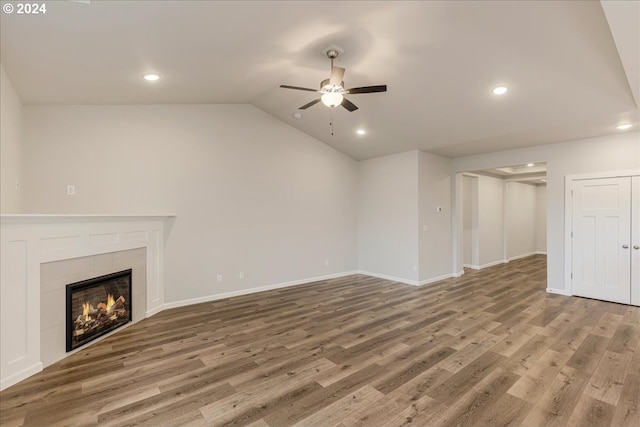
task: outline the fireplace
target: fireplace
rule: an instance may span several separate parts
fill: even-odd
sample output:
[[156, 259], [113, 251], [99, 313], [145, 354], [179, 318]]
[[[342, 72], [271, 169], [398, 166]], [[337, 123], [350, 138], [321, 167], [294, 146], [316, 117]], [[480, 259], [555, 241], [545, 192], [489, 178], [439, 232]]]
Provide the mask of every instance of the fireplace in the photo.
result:
[[103, 335], [124, 325], [132, 320], [131, 308], [132, 282], [132, 269], [122, 271], [78, 282], [66, 286], [66, 352], [71, 351]]

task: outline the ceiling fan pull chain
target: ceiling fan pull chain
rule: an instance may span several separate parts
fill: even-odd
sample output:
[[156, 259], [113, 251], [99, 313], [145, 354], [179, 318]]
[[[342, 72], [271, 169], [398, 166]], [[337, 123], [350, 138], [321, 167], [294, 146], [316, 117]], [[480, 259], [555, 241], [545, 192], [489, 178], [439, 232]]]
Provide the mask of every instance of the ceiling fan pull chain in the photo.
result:
[[331, 132], [331, 136], [334, 136], [334, 131], [333, 118], [332, 113], [333, 109], [330, 109], [330, 120]]

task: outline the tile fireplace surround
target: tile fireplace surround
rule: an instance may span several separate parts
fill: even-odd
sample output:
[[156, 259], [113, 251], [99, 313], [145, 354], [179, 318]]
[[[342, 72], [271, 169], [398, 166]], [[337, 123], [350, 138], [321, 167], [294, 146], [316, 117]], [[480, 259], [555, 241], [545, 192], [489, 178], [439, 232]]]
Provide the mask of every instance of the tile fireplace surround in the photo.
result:
[[133, 268], [134, 294], [133, 323], [162, 310], [164, 302], [163, 259], [164, 228], [166, 221], [174, 215], [1, 215], [0, 244], [0, 391], [40, 371], [45, 367], [71, 353], [64, 353], [64, 327], [59, 318], [65, 307], [64, 286], [69, 283], [128, 268]]

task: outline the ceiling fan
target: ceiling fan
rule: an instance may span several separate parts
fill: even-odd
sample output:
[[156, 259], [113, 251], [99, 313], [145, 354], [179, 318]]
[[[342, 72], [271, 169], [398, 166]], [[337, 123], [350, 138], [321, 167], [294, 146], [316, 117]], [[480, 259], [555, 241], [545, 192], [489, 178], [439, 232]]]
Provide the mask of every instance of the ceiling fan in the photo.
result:
[[325, 50], [327, 56], [331, 62], [331, 71], [330, 78], [321, 81], [319, 90], [309, 88], [286, 85], [279, 86], [282, 88], [322, 93], [320, 97], [300, 107], [299, 110], [304, 110], [322, 101], [322, 103], [328, 107], [333, 108], [340, 105], [350, 112], [357, 111], [358, 107], [343, 96], [349, 94], [359, 94], [381, 92], [386, 92], [388, 86], [384, 85], [367, 86], [347, 89], [344, 88], [343, 76], [344, 78], [345, 68], [337, 67], [333, 65], [334, 60], [340, 53], [344, 53], [338, 46], [331, 46]]

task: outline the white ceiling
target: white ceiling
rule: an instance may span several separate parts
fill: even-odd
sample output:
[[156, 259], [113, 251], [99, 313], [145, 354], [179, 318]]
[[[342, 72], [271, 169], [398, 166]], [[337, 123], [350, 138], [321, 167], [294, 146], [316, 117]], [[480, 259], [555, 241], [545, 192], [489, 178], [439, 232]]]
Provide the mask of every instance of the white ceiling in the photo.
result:
[[510, 182], [517, 182], [535, 185], [546, 185], [546, 163], [539, 163], [535, 164], [530, 164], [518, 165], [507, 167], [495, 168], [478, 171], [473, 171], [473, 173], [498, 178]]
[[[250, 103], [358, 160], [416, 149], [453, 157], [614, 133], [616, 124], [630, 120], [638, 129], [639, 111], [634, 96], [640, 86], [640, 2], [550, 1], [377, 1], [93, 1], [88, 4], [66, 1], [48, 2], [46, 15], [33, 16], [1, 14], [1, 61], [25, 104], [125, 104]], [[348, 98], [361, 108], [352, 114], [341, 108], [333, 110], [335, 136], [331, 136], [329, 108], [319, 104], [303, 112], [301, 120], [293, 117], [298, 107], [315, 98], [315, 93], [279, 89], [280, 83], [315, 88], [329, 73], [329, 60], [320, 52], [330, 44], [338, 44], [346, 51], [335, 64], [346, 68], [346, 87], [387, 84], [387, 93], [353, 95]], [[161, 73], [161, 81], [151, 84], [141, 80], [142, 73], [150, 71]], [[505, 83], [511, 90], [501, 98], [491, 94], [492, 86]], [[355, 135], [356, 128], [366, 128], [365, 137]]]

